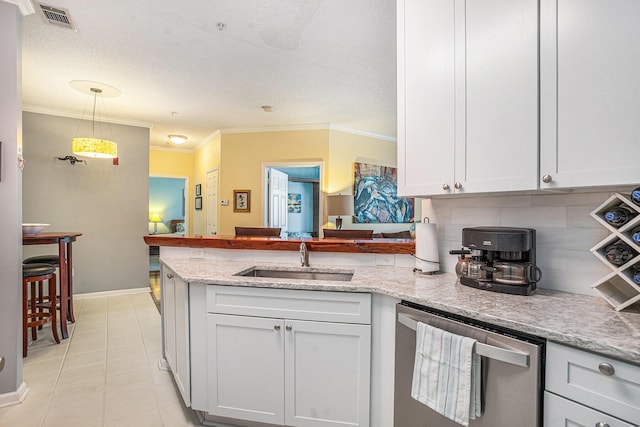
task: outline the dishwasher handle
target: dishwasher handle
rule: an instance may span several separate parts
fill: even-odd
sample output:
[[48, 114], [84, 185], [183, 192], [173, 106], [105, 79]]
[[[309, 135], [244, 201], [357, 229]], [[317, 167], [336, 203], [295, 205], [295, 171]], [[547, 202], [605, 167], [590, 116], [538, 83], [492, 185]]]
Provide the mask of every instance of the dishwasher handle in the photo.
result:
[[[507, 363], [523, 367], [529, 367], [529, 363], [530, 355], [527, 353], [506, 349], [478, 342], [475, 343], [474, 350], [478, 355], [497, 360]], [[398, 314], [398, 322], [413, 330], [417, 330], [417, 321], [403, 314]]]

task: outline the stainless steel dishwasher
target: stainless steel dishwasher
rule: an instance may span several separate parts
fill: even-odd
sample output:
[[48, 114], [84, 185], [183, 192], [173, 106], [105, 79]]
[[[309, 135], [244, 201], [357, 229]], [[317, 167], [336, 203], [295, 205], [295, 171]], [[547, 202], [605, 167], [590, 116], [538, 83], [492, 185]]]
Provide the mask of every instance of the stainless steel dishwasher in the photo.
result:
[[543, 339], [486, 324], [469, 319], [430, 309], [405, 301], [397, 305], [396, 341], [394, 427], [452, 427], [460, 425], [435, 412], [411, 397], [411, 387], [415, 354], [416, 326], [418, 321], [458, 335], [467, 336], [477, 340], [475, 351], [482, 356], [482, 415], [469, 423], [469, 427], [540, 427], [542, 423], [542, 411], [544, 351], [545, 343]]

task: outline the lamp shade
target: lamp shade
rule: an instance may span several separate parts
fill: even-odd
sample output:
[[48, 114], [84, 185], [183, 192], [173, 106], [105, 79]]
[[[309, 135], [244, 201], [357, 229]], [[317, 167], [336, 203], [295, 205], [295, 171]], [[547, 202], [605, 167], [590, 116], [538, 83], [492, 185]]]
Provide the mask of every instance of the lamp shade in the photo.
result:
[[72, 139], [72, 151], [74, 155], [97, 158], [117, 158], [117, 145], [115, 142], [103, 139], [90, 137], [80, 137]]
[[162, 221], [159, 213], [152, 213], [150, 216], [150, 221], [153, 222], [157, 223]]
[[329, 195], [327, 198], [327, 211], [328, 215], [332, 216], [347, 215], [351, 215], [353, 211], [353, 195], [343, 195], [339, 194], [337, 195]]

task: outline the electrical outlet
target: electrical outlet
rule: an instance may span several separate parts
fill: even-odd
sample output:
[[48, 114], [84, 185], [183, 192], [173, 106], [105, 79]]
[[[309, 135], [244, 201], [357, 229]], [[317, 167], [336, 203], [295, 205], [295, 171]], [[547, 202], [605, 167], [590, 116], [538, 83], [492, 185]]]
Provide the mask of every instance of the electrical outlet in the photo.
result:
[[189, 257], [193, 259], [204, 259], [204, 249], [202, 248], [190, 248], [189, 253]]
[[394, 255], [390, 254], [377, 254], [376, 257], [376, 265], [379, 266], [394, 266], [394, 262], [395, 260]]

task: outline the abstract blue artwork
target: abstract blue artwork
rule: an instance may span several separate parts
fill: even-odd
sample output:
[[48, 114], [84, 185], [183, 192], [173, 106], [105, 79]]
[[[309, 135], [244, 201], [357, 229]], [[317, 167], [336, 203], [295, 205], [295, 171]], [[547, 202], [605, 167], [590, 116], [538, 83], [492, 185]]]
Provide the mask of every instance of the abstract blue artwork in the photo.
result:
[[414, 207], [415, 199], [398, 197], [397, 192], [397, 169], [392, 167], [355, 163], [354, 186], [354, 223], [414, 223]]

